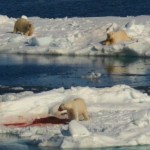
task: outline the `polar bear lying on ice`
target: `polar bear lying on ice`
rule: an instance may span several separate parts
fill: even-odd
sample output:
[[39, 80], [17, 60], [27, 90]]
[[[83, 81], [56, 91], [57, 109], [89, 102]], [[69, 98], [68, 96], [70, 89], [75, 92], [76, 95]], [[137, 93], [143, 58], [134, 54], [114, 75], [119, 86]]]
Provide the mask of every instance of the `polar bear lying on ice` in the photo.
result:
[[82, 119], [83, 120], [89, 120], [89, 118], [86, 105], [83, 99], [79, 98], [76, 98], [76, 99], [63, 103], [59, 106], [58, 111], [61, 111], [66, 110], [68, 115], [68, 118], [71, 120], [76, 120], [78, 121]]
[[114, 31], [107, 33], [107, 39], [101, 43], [104, 45], [107, 45], [116, 44], [120, 42], [126, 41], [130, 41], [131, 39], [126, 33], [124, 30], [117, 30], [119, 31]]
[[34, 28], [31, 22], [30, 22], [25, 18], [19, 18], [15, 23], [13, 33], [18, 33], [18, 32], [22, 33], [27, 36], [31, 36], [33, 34], [34, 30]]

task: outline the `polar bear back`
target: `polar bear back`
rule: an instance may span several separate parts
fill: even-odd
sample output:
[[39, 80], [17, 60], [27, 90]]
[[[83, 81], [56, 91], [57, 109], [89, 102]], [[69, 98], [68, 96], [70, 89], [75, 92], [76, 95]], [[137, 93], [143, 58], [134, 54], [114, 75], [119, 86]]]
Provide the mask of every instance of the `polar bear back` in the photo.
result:
[[130, 40], [130, 39], [126, 33], [125, 31], [121, 30], [119, 31], [110, 33], [110, 39], [114, 40], [113, 41], [113, 43], [117, 43], [122, 41], [126, 41]]
[[73, 108], [77, 109], [79, 113], [82, 113], [85, 108], [86, 110], [86, 105], [83, 99], [79, 98], [77, 98], [75, 99], [70, 101], [66, 103], [65, 103], [64, 107], [68, 109], [72, 109]]

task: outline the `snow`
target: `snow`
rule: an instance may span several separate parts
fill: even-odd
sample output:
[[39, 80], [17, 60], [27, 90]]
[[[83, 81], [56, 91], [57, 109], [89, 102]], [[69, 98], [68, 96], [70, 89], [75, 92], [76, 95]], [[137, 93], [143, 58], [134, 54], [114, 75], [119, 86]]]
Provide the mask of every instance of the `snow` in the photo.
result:
[[[14, 134], [35, 144], [35, 143], [40, 147], [46, 146], [50, 147], [69, 148], [85, 148], [89, 147], [93, 148], [100, 147], [125, 146], [142, 144], [150, 144], [150, 106], [149, 108], [150, 100], [150, 96], [135, 89], [129, 86], [125, 85], [116, 85], [112, 87], [101, 88], [79, 87], [73, 87], [69, 89], [59, 88], [44, 92], [38, 93], [32, 93], [26, 92], [15, 94], [15, 99], [13, 94], [6, 94], [3, 96], [3, 100], [0, 104], [0, 117], [1, 115], [0, 124], [0, 134]], [[53, 116], [57, 117], [61, 119], [61, 114], [57, 111], [60, 104], [66, 101], [71, 100], [78, 97], [83, 98], [85, 101], [89, 113], [90, 121], [80, 121], [78, 122], [74, 120], [71, 121], [67, 124], [49, 124], [29, 125], [36, 119]], [[27, 126], [18, 126], [14, 123], [26, 123]], [[8, 123], [11, 126], [7, 126]], [[64, 117], [62, 115], [62, 120]]]
[[69, 125], [69, 129], [70, 135], [74, 138], [82, 137], [87, 136], [91, 135], [90, 134], [90, 132], [86, 129], [88, 128], [86, 128], [77, 122], [77, 121], [74, 120], [70, 122]]
[[[149, 23], [150, 16], [125, 17], [105, 17], [69, 18], [53, 19], [34, 17], [28, 17], [24, 15], [22, 17], [27, 19], [32, 22], [35, 28], [35, 32], [33, 36], [29, 37], [20, 34], [16, 34], [12, 33], [15, 21], [18, 19], [16, 18], [9, 18], [6, 16], [0, 15], [0, 38], [1, 36], [0, 43], [0, 53], [8, 53], [43, 54], [76, 55], [107, 55], [140, 56], [150, 56], [150, 52], [149, 50], [150, 46], [149, 41], [150, 43], [150, 21]], [[106, 39], [106, 33], [109, 32], [119, 30], [117, 29], [122, 29], [130, 36], [132, 40], [123, 42], [108, 46], [102, 45], [101, 42]]]
[[[93, 148], [138, 145], [150, 144], [150, 96], [135, 89], [127, 85], [115, 85], [115, 86], [103, 88], [85, 87], [72, 87], [69, 89], [65, 89], [62, 87], [48, 91], [39, 93], [34, 93], [29, 91], [18, 93], [12, 93], [0, 95], [0, 134], [11, 134], [19, 136], [24, 143], [27, 141], [42, 147], [77, 148]], [[34, 17], [27, 17], [23, 15], [22, 17], [30, 20], [33, 24], [35, 28], [35, 32], [33, 36], [29, 37], [19, 34], [12, 33], [14, 24], [17, 18], [10, 18], [0, 15], [0, 53], [43, 54], [76, 55], [95, 55], [93, 56], [103, 55], [144, 56], [150, 57], [150, 16], [124, 17], [109, 17], [77, 18], [71, 18], [53, 19]], [[78, 122], [74, 120], [66, 123], [67, 115], [63, 115], [65, 112], [59, 112], [58, 108], [61, 103], [74, 99], [75, 98], [84, 98], [89, 113], [90, 121], [80, 121]], [[133, 39], [130, 41], [123, 42], [108, 46], [102, 45], [101, 42], [107, 38], [105, 33], [122, 29]], [[126, 71], [121, 68], [116, 69], [110, 67], [110, 71], [114, 74], [121, 71], [135, 73], [139, 71], [134, 69], [134, 64], [129, 66]], [[92, 72], [88, 74], [80, 77], [91, 80], [96, 80], [100, 78], [102, 74], [98, 72]], [[65, 122], [59, 123], [52, 123], [53, 118], [57, 122], [61, 120]], [[39, 122], [41, 118], [43, 122]]]

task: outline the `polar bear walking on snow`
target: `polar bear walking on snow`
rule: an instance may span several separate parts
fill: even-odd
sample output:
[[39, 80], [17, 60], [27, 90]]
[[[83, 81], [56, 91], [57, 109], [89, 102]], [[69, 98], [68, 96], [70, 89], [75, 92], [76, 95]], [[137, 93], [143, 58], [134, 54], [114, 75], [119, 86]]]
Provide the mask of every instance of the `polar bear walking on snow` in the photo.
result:
[[76, 99], [63, 103], [59, 106], [58, 111], [60, 111], [67, 110], [68, 118], [71, 120], [76, 120], [78, 121], [82, 119], [83, 120], [89, 120], [89, 118], [86, 105], [83, 99], [79, 98], [76, 98]]
[[27, 18], [19, 18], [15, 23], [13, 33], [18, 33], [18, 32], [22, 33], [27, 36], [31, 36], [33, 34], [34, 30], [34, 28], [31, 22], [28, 21]]

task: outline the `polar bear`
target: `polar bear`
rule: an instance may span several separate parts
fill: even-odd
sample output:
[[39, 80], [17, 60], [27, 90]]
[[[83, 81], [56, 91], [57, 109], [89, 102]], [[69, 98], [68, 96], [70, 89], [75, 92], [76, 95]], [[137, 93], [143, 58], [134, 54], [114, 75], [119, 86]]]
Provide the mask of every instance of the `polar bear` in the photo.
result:
[[79, 98], [76, 98], [76, 99], [63, 103], [59, 106], [58, 111], [59, 111], [67, 110], [68, 118], [71, 120], [76, 120], [78, 121], [82, 119], [85, 120], [89, 120], [89, 118], [86, 105], [83, 99]]
[[15, 22], [14, 29], [13, 33], [17, 33], [20, 32], [24, 34], [24, 35], [31, 36], [33, 34], [34, 30], [34, 28], [31, 22], [30, 23], [27, 19], [23, 18], [20, 18]]
[[120, 42], [127, 41], [131, 40], [131, 39], [126, 33], [124, 30], [120, 30], [115, 32], [114, 31], [107, 33], [107, 39], [106, 40], [102, 42], [102, 44], [107, 45], [116, 44]]

